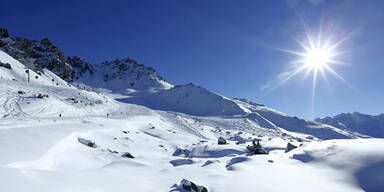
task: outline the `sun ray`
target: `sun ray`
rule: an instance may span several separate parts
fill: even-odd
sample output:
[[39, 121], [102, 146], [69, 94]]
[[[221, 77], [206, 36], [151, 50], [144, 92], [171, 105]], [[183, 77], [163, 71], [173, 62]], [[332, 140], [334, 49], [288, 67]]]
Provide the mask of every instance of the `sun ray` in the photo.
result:
[[351, 87], [352, 87], [346, 80], [335, 71], [330, 67], [327, 65], [326, 64], [325, 68], [334, 75], [338, 78], [344, 83], [348, 86]]
[[322, 69], [321, 67], [320, 71], [321, 75], [323, 78], [326, 84], [326, 86], [329, 92], [330, 90], [331, 92], [331, 88], [326, 74], [323, 67]]
[[316, 93], [316, 89], [317, 75], [318, 69], [314, 69], [313, 73], [313, 77], [312, 90], [311, 104], [312, 112], [314, 109], [315, 99]]
[[279, 87], [282, 85], [294, 76], [302, 71], [307, 68], [307, 66], [303, 66], [301, 67], [294, 72], [286, 78], [281, 81], [278, 86]]

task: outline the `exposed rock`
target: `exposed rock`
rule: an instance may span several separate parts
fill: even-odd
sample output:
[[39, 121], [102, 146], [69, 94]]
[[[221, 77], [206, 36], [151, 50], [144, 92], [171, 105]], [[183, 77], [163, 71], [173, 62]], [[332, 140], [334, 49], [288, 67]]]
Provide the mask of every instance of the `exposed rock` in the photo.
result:
[[49, 69], [54, 73], [63, 79], [69, 82], [72, 82], [75, 75], [80, 73], [84, 73], [87, 71], [92, 72], [88, 64], [88, 63], [77, 57], [72, 58], [67, 56], [60, 50], [52, 42], [47, 39], [44, 39], [40, 41], [36, 40], [31, 40], [24, 38], [16, 38], [9, 35], [7, 29], [3, 28], [0, 28], [0, 49], [8, 54], [20, 62], [25, 65], [33, 71], [43, 73], [43, 68]]
[[192, 182], [188, 180], [184, 179], [182, 179], [182, 181], [180, 183], [179, 187], [182, 188], [187, 191], [192, 192], [208, 192], [207, 188], [203, 186], [199, 186]]
[[50, 97], [48, 95], [39, 93], [37, 96], [37, 98], [41, 99]]
[[222, 137], [219, 137], [218, 140], [218, 144], [221, 145], [227, 144], [226, 140]]
[[260, 141], [262, 140], [258, 139], [255, 138], [252, 143], [252, 146], [250, 145], [247, 146], [247, 150], [248, 149], [250, 153], [257, 154], [268, 154], [268, 151], [264, 149], [260, 143]]
[[9, 37], [8, 30], [5, 28], [0, 28], [0, 37], [5, 38]]
[[136, 158], [128, 152], [126, 152], [122, 154], [122, 157], [131, 158]]
[[0, 67], [3, 67], [8, 69], [12, 69], [11, 65], [8, 63], [4, 63], [0, 62]]
[[80, 102], [76, 99], [74, 98], [67, 98], [66, 101], [70, 101], [76, 104], [76, 103]]
[[286, 153], [298, 147], [294, 145], [289, 142], [288, 141], [287, 148], [285, 151]]
[[186, 149], [183, 149], [177, 148], [173, 154], [173, 156], [178, 156], [182, 155], [186, 157], [189, 157], [190, 151]]
[[82, 138], [79, 137], [78, 140], [78, 142], [82, 144], [92, 148], [96, 148], [97, 146], [95, 143], [95, 142]]

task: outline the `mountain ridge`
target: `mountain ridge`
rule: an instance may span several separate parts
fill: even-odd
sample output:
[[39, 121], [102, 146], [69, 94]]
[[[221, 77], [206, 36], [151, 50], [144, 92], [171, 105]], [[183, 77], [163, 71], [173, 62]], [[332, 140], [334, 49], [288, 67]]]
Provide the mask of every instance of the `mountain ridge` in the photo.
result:
[[374, 115], [370, 115], [357, 112], [353, 112], [349, 113], [342, 113], [335, 116], [329, 116], [322, 118], [316, 118], [315, 121], [333, 126], [343, 130], [347, 130], [353, 132], [357, 132], [361, 134], [373, 137], [377, 137], [384, 138], [384, 114]]
[[97, 64], [93, 64], [88, 62], [82, 58], [77, 56], [69, 57], [48, 39], [47, 38], [40, 40], [31, 40], [27, 38], [14, 37], [10, 35], [6, 28], [0, 28], [0, 49], [11, 56], [30, 69], [38, 74], [44, 73], [44, 69], [48, 69], [64, 80], [70, 83], [77, 84], [87, 82], [97, 82], [94, 86], [115, 90], [126, 88], [145, 89], [152, 87], [165, 88], [169, 88], [173, 86], [165, 80], [152, 68], [144, 65], [128, 57], [123, 59], [116, 59], [112, 61], [107, 61]]

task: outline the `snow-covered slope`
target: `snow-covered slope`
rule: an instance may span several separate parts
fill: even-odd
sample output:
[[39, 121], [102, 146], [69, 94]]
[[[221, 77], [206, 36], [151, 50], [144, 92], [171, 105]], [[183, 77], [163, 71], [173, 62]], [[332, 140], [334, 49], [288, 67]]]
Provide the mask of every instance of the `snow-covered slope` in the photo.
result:
[[347, 138], [353, 138], [357, 136], [347, 131], [343, 131], [331, 126], [311, 121], [309, 121], [289, 116], [283, 113], [270, 108], [264, 105], [242, 99], [234, 99], [237, 103], [247, 109], [252, 113], [256, 114], [272, 124], [277, 127], [289, 132], [295, 132], [312, 135], [313, 136], [324, 139]]
[[117, 107], [116, 101], [97, 93], [77, 89], [66, 82], [47, 69], [44, 69], [44, 73], [39, 74], [29, 69], [30, 79], [28, 83], [28, 74], [26, 71], [25, 66], [2, 51], [0, 49], [0, 62], [10, 64], [11, 69], [0, 67], [0, 106], [0, 117], [14, 118], [16, 117], [20, 118], [28, 116], [37, 117], [58, 117], [60, 114], [64, 117], [76, 117], [90, 114], [99, 115], [104, 115], [112, 111], [116, 111], [116, 109], [112, 110], [112, 107]]
[[[0, 120], [0, 150], [2, 154], [0, 158], [0, 191], [128, 191], [182, 191], [178, 185], [182, 179], [187, 179], [212, 191], [282, 191], [361, 191], [366, 190], [378, 192], [382, 189], [381, 177], [374, 177], [382, 174], [383, 151], [382, 149], [383, 141], [366, 139], [354, 140], [337, 140], [304, 142], [303, 146], [284, 154], [287, 141], [284, 137], [274, 136], [260, 136], [261, 144], [269, 151], [269, 155], [253, 155], [247, 152], [246, 147], [250, 142], [249, 138], [257, 137], [245, 132], [233, 132], [237, 137], [245, 138], [245, 143], [229, 140], [227, 145], [217, 145], [217, 139], [220, 135], [228, 139], [227, 132], [233, 131], [203, 126], [191, 130], [177, 123], [174, 117], [144, 108], [135, 109], [130, 105], [125, 105], [136, 114], [128, 114], [123, 117], [89, 117], [66, 119], [55, 118], [35, 119], [26, 119], [16, 124], [14, 119]], [[132, 155], [134, 159], [123, 156], [128, 153]], [[93, 143], [95, 147], [88, 147], [88, 142]], [[297, 141], [290, 141], [297, 145], [301, 144]], [[138, 110], [143, 115], [137, 115]], [[23, 185], [16, 185], [22, 181]], [[183, 118], [186, 122], [189, 118]]]
[[29, 72], [30, 79], [30, 83], [33, 84], [45, 85], [67, 87], [67, 82], [58, 77], [53, 73], [48, 70], [44, 70], [44, 71], [43, 75], [42, 73], [39, 74], [31, 70], [29, 70], [22, 64], [7, 54], [0, 50], [0, 62], [4, 64], [9, 64], [10, 68], [8, 68], [0, 66], [0, 79], [6, 80], [10, 80], [19, 82], [24, 83], [28, 83], [28, 74]]
[[260, 127], [271, 129], [273, 129], [278, 132], [284, 132], [290, 134], [290, 132], [295, 132], [314, 136], [322, 139], [347, 138], [353, 138], [357, 136], [347, 131], [343, 131], [331, 126], [312, 121], [308, 121], [294, 117], [291, 117], [285, 114], [269, 108], [263, 105], [252, 102], [242, 99], [229, 99], [196, 85], [192, 84], [186, 84], [188, 85], [177, 86], [171, 89], [142, 94], [136, 92], [126, 98], [120, 98], [119, 101], [146, 106], [152, 109], [177, 112], [197, 116], [214, 116], [225, 117], [233, 119], [242, 119], [256, 124]]
[[209, 91], [206, 89], [196, 85], [192, 84], [183, 85], [177, 86], [171, 89], [166, 90], [162, 90], [152, 93], [141, 95], [137, 95], [124, 99], [120, 99], [120, 101], [142, 105], [146, 106], [150, 108], [158, 110], [171, 111], [183, 113], [191, 115], [202, 116], [226, 116], [243, 115], [246, 113], [243, 108], [242, 108], [230, 99], [224, 97]]
[[351, 113], [344, 113], [337, 115], [333, 117], [317, 118], [315, 121], [331, 125], [340, 129], [358, 133], [369, 136], [374, 137], [384, 138], [384, 114], [373, 116], [356, 112]]

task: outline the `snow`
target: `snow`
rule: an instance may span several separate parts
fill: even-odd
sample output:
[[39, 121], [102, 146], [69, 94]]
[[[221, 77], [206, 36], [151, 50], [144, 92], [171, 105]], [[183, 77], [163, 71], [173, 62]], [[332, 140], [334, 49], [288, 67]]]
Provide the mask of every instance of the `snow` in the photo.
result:
[[[319, 123], [297, 119], [263, 105], [243, 100], [227, 98], [195, 85], [190, 85], [144, 90], [130, 90], [122, 93], [100, 90], [96, 92], [71, 86], [51, 72], [46, 71], [37, 79], [27, 84], [23, 65], [0, 51], [0, 61], [11, 63], [12, 70], [0, 68], [0, 106], [0, 191], [117, 191], [182, 191], [180, 183], [192, 182], [199, 186], [204, 186], [210, 191], [312, 191], [380, 191], [383, 187], [384, 139], [361, 139], [352, 133]], [[256, 139], [269, 154], [260, 155], [250, 154], [246, 148]], [[285, 153], [288, 141], [299, 147]], [[217, 142], [221, 136], [228, 143], [220, 146]], [[49, 97], [40, 99], [35, 96], [40, 93]], [[128, 158], [126, 154], [130, 154], [135, 158]], [[21, 89], [26, 94], [18, 94]], [[53, 84], [52, 79], [60, 84]]]
[[231, 100], [229, 99], [209, 91], [199, 86], [191, 84], [186, 84], [188, 85], [177, 86], [170, 89], [163, 90], [150, 94], [145, 95], [133, 96], [128, 98], [122, 99], [120, 101], [142, 105], [153, 109], [167, 111], [173, 111], [191, 115], [208, 116], [226, 116], [243, 115], [246, 113], [241, 107]]

